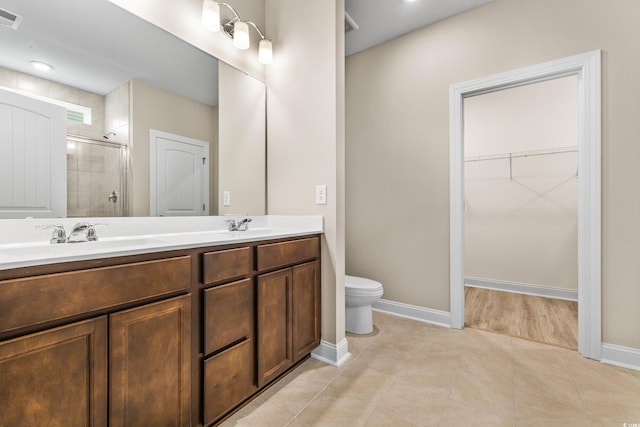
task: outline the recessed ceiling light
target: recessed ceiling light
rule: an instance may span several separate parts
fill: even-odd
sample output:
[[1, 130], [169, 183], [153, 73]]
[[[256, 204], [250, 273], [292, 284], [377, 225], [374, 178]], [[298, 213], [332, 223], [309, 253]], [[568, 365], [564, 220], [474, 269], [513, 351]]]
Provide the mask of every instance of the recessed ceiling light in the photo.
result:
[[43, 71], [50, 71], [54, 68], [50, 65], [42, 62], [36, 61], [31, 61], [31, 65], [38, 70]]

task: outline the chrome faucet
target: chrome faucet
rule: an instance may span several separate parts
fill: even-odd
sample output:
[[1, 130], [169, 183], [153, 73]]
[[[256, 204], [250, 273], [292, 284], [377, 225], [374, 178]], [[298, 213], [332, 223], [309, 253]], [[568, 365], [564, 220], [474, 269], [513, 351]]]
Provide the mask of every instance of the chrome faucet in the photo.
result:
[[67, 243], [72, 243], [93, 241], [97, 241], [98, 237], [95, 230], [95, 225], [104, 225], [102, 224], [91, 224], [87, 222], [80, 222], [75, 224], [72, 230], [67, 239]]
[[37, 229], [53, 229], [52, 235], [50, 241], [51, 244], [65, 243], [67, 238], [65, 229], [64, 229], [63, 225], [59, 224], [50, 224], [46, 225], [36, 226]]
[[245, 218], [238, 221], [234, 219], [229, 219], [224, 221], [228, 223], [228, 231], [247, 231], [248, 229], [248, 223], [252, 221], [251, 218]]

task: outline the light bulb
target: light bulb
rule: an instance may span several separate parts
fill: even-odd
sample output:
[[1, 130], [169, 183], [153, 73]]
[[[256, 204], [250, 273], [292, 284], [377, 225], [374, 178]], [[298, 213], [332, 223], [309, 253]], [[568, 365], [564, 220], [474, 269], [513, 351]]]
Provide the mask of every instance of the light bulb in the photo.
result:
[[272, 64], [273, 59], [272, 54], [272, 42], [266, 39], [262, 39], [259, 43], [259, 47], [258, 58], [260, 63], [267, 65]]
[[249, 28], [247, 23], [242, 21], [236, 21], [234, 25], [233, 38], [233, 43], [236, 48], [244, 50], [250, 48]]
[[220, 8], [218, 3], [212, 0], [203, 0], [202, 19], [202, 26], [207, 30], [212, 32], [216, 32], [220, 31]]

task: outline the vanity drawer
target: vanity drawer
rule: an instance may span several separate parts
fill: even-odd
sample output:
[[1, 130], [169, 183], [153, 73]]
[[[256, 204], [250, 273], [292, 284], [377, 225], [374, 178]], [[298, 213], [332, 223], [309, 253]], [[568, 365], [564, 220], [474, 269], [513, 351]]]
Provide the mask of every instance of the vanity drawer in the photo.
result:
[[122, 305], [190, 289], [191, 260], [189, 255], [172, 258], [40, 276], [11, 280], [0, 281], [0, 338], [8, 332], [22, 328], [30, 327], [88, 313], [107, 310]]
[[252, 281], [250, 278], [224, 285], [206, 289], [204, 293], [204, 354], [210, 354], [233, 343], [253, 336], [254, 320], [254, 292]]
[[262, 245], [257, 246], [257, 258], [258, 270], [261, 271], [291, 264], [298, 263], [319, 257], [320, 251], [319, 238], [317, 237], [302, 239], [285, 242]]
[[211, 423], [252, 394], [257, 388], [254, 379], [254, 356], [252, 340], [246, 340], [204, 361], [203, 387], [204, 425]]
[[250, 274], [252, 270], [251, 255], [251, 247], [244, 247], [242, 248], [210, 252], [203, 254], [203, 280], [204, 284], [210, 284], [239, 277]]

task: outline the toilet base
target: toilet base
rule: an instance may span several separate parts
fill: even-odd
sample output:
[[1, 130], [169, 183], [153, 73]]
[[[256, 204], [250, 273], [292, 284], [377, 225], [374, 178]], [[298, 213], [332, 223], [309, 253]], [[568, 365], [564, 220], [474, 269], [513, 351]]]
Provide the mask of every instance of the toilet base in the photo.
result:
[[373, 332], [372, 310], [371, 305], [365, 305], [363, 306], [346, 306], [345, 328], [347, 332], [354, 334], [368, 334]]

